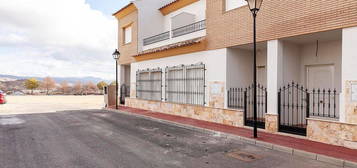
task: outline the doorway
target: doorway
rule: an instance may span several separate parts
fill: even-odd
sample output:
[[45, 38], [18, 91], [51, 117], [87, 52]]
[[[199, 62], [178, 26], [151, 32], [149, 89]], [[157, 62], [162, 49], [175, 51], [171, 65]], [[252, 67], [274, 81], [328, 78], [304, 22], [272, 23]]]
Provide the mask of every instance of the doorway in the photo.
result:
[[334, 89], [335, 87], [334, 77], [335, 67], [334, 65], [310, 65], [306, 66], [306, 85], [310, 90], [315, 89]]

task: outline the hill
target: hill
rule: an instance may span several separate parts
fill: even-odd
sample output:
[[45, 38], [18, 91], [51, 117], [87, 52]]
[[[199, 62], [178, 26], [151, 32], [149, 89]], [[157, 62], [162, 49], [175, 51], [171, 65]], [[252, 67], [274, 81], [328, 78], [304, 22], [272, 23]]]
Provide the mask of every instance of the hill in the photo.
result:
[[[56, 82], [57, 83], [62, 83], [60, 82], [66, 81], [70, 83], [74, 83], [78, 81], [79, 81], [83, 83], [91, 82], [96, 83], [101, 82], [99, 81], [103, 81], [110, 82], [107, 80], [95, 77], [50, 77], [53, 78]], [[36, 78], [37, 80], [41, 80], [45, 79], [42, 77], [26, 76], [22, 76], [6, 75], [0, 74], [0, 82], [14, 81], [18, 80], [22, 80], [30, 78]]]

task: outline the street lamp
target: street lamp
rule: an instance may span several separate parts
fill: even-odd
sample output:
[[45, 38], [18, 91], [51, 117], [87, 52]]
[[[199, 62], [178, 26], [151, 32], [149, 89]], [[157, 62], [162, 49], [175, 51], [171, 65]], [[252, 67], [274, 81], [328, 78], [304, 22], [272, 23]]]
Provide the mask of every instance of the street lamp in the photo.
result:
[[112, 55], [116, 62], [116, 109], [118, 109], [118, 61], [120, 57], [120, 53], [116, 48], [114, 52]]
[[253, 84], [253, 88], [254, 86], [253, 93], [254, 97], [253, 102], [254, 108], [253, 106], [254, 116], [254, 138], [255, 138], [259, 137], [257, 135], [257, 71], [256, 67], [257, 63], [256, 58], [257, 53], [256, 44], [256, 18], [257, 14], [259, 11], [262, 4], [263, 0], [246, 0], [248, 4], [249, 8], [252, 13], [253, 17], [253, 30], [254, 56], [254, 66], [253, 73], [254, 71]]

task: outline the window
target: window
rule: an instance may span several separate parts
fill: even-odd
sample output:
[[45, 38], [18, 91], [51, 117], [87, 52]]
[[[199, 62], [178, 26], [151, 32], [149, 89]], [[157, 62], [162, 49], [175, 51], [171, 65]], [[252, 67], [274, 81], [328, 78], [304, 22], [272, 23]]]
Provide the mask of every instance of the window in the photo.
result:
[[127, 26], [129, 27], [125, 27], [124, 30], [124, 44], [127, 44], [132, 42], [132, 26]]
[[165, 95], [166, 101], [170, 102], [186, 104], [205, 105], [205, 65], [201, 63], [200, 64], [190, 65], [184, 65], [172, 67], [167, 67], [165, 71], [166, 78], [165, 87]]
[[136, 87], [136, 94], [137, 98], [141, 99], [150, 100], [161, 100], [162, 98], [162, 70], [159, 68], [155, 69], [153, 69], [141, 70], [137, 71], [136, 82], [137, 86]]
[[243, 6], [247, 5], [247, 2], [244, 0], [226, 0], [225, 7], [226, 11], [227, 11]]

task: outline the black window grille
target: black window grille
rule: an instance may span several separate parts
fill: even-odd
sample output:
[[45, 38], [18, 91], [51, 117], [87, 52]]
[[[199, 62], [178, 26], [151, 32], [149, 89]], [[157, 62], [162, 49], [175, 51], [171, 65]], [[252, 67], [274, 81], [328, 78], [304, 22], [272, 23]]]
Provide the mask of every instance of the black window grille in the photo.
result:
[[166, 76], [165, 89], [165, 100], [169, 102], [180, 103], [184, 104], [205, 105], [205, 92], [206, 88], [205, 81], [205, 65], [201, 63], [197, 64], [185, 65], [171, 67], [167, 67], [165, 71]]
[[146, 38], [143, 40], [143, 44], [144, 46], [148, 45], [162, 41], [167, 40], [170, 38], [170, 31], [168, 31], [163, 33], [150, 37]]
[[204, 20], [197, 22], [181, 27], [177, 28], [173, 30], [172, 31], [172, 36], [173, 38], [176, 37], [192, 33], [198, 31], [206, 29], [206, 21]]
[[243, 109], [244, 107], [244, 93], [246, 89], [242, 88], [230, 88], [228, 91], [227, 95], [228, 97], [228, 106], [229, 108], [238, 109]]
[[162, 69], [158, 68], [156, 69], [155, 69], [138, 70], [136, 74], [136, 97], [140, 99], [151, 100], [162, 100]]

